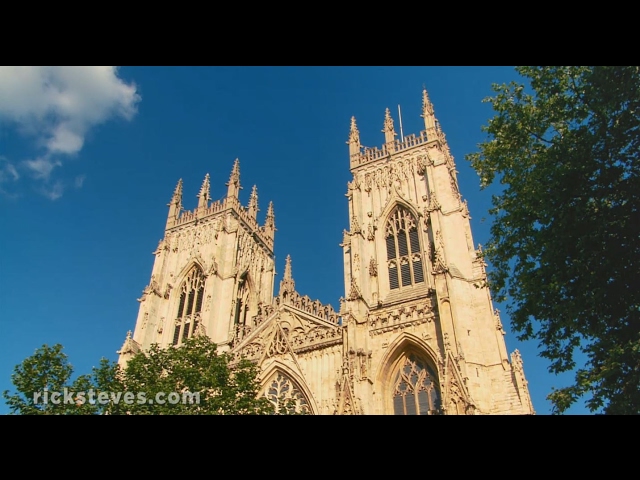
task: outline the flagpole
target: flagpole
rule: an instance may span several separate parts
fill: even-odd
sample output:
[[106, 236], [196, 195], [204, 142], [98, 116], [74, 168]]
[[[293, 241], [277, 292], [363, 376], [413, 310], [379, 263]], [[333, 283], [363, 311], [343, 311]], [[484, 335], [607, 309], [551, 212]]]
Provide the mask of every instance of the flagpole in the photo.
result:
[[403, 136], [402, 118], [401, 115], [400, 105], [398, 104], [399, 122], [400, 126], [401, 140], [402, 143], [404, 141]]

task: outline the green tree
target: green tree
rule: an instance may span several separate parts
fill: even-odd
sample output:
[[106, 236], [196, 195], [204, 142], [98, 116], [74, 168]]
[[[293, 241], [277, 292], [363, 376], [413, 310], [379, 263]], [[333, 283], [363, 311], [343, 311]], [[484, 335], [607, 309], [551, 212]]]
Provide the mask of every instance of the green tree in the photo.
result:
[[121, 379], [129, 392], [145, 392], [147, 400], [153, 400], [158, 393], [165, 395], [170, 392], [196, 394], [200, 396], [197, 404], [191, 402], [188, 394], [177, 403], [152, 404], [147, 402], [136, 403], [128, 407], [128, 413], [135, 414], [221, 414], [232, 415], [255, 414], [274, 414], [274, 406], [265, 398], [258, 395], [260, 387], [257, 378], [259, 371], [256, 365], [245, 359], [232, 363], [229, 355], [217, 352], [217, 346], [207, 336], [196, 336], [189, 339], [179, 348], [172, 347], [164, 348], [154, 344], [148, 351], [140, 353], [130, 359]]
[[45, 345], [36, 350], [34, 354], [15, 367], [11, 379], [16, 390], [13, 394], [8, 390], [4, 391], [3, 395], [12, 413], [31, 415], [53, 415], [87, 413], [92, 413], [95, 408], [90, 405], [79, 410], [75, 398], [69, 398], [73, 403], [65, 402], [64, 393], [81, 391], [92, 382], [90, 376], [81, 376], [72, 382], [73, 367], [68, 361], [68, 357], [63, 351], [62, 345], [58, 344], [51, 346]]
[[[483, 129], [490, 137], [478, 147], [480, 151], [466, 156], [480, 176], [482, 188], [500, 182], [501, 192], [493, 196], [491, 239], [484, 252], [493, 267], [488, 280], [502, 301], [510, 297], [509, 310], [513, 328], [521, 340], [538, 339], [542, 357], [549, 359], [552, 374], [575, 370], [575, 381], [570, 386], [552, 391], [549, 395], [555, 413], [562, 413], [579, 398], [586, 398], [590, 411], [614, 414], [640, 414], [640, 281], [636, 278], [640, 272], [640, 67], [516, 67], [524, 81], [492, 86], [496, 95], [484, 100], [492, 104], [495, 115]], [[581, 350], [587, 359], [584, 365], [576, 365], [574, 354]]]
[[[208, 337], [197, 336], [188, 340], [179, 348], [171, 347], [164, 349], [154, 344], [148, 351], [138, 353], [128, 363], [123, 371], [117, 363], [102, 359], [98, 367], [94, 367], [90, 375], [81, 375], [71, 383], [73, 370], [61, 345], [51, 347], [44, 345], [15, 368], [12, 380], [17, 393], [3, 392], [13, 414], [60, 414], [64, 415], [129, 414], [133, 415], [180, 414], [224, 414], [231, 415], [258, 414], [274, 414], [274, 405], [259, 394], [258, 367], [246, 359], [233, 362], [228, 354], [220, 353]], [[53, 392], [71, 392], [66, 400], [62, 394], [58, 402], [50, 401]], [[48, 392], [47, 402], [42, 394]], [[173, 391], [178, 396], [168, 397]], [[157, 403], [158, 397], [164, 403]]]

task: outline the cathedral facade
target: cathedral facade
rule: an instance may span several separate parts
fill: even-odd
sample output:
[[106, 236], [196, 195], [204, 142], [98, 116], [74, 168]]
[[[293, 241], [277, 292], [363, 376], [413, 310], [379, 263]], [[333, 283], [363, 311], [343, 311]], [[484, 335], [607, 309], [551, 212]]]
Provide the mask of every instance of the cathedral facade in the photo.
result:
[[257, 222], [258, 200], [254, 185], [247, 207], [239, 202], [240, 164], [235, 160], [223, 201], [211, 202], [209, 175], [205, 176], [194, 211], [182, 210], [182, 181], [178, 182], [170, 203], [164, 238], [157, 247], [150, 283], [143, 291], [135, 330], [119, 352], [122, 365], [134, 354], [156, 343], [166, 347], [179, 345], [192, 335], [207, 335], [224, 351], [256, 361], [261, 369], [262, 393], [279, 408], [285, 403], [309, 414], [534, 414], [519, 352], [508, 355], [498, 312], [493, 307], [480, 248], [474, 248], [467, 205], [460, 195], [454, 162], [427, 93], [423, 91], [424, 132], [398, 139], [390, 113], [386, 111], [383, 130], [385, 141], [381, 148], [362, 147], [355, 118], [351, 119], [348, 147], [352, 180], [346, 185], [350, 228], [343, 232], [344, 292], [337, 310], [296, 291], [290, 256], [286, 260], [283, 277], [275, 297], [274, 241], [275, 219], [273, 204], [269, 204], [264, 226]]

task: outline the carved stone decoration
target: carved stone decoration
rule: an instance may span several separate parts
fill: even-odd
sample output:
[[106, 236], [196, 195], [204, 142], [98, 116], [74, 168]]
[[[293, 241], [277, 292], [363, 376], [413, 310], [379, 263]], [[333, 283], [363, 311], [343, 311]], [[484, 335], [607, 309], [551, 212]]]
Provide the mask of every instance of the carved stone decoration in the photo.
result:
[[462, 216], [465, 218], [471, 219], [468, 207], [468, 203], [466, 199], [462, 202]]
[[368, 194], [372, 189], [372, 187], [373, 179], [371, 174], [366, 174], [365, 177], [365, 190]]
[[497, 332], [498, 331], [503, 335], [507, 334], [506, 333], [503, 327], [503, 325], [500, 318], [500, 311], [496, 308], [494, 311], [494, 316], [496, 328]]
[[160, 320], [157, 331], [158, 334], [162, 334], [165, 320], [165, 317], [161, 317]]
[[378, 274], [377, 263], [373, 257], [370, 258], [369, 267], [369, 275], [373, 277], [377, 277]]
[[278, 371], [267, 384], [263, 393], [263, 395], [274, 405], [276, 413], [285, 411], [289, 413], [311, 413], [309, 405], [307, 400], [302, 392], [295, 383], [287, 376]]
[[439, 230], [435, 233], [435, 239], [434, 243], [432, 247], [433, 253], [433, 272], [437, 274], [447, 271], [447, 269], [444, 257], [444, 245], [443, 241], [442, 236]]
[[134, 355], [141, 351], [141, 347], [132, 337], [132, 333], [129, 329], [125, 341], [121, 349], [117, 353], [120, 355], [125, 355], [130, 354]]
[[143, 293], [142, 297], [138, 299], [139, 302], [143, 302], [149, 294], [154, 294], [159, 297], [163, 297], [163, 292], [162, 294], [154, 273], [151, 277], [150, 284], [143, 289]]
[[351, 278], [351, 287], [349, 295], [346, 300], [356, 300], [363, 297], [357, 285], [355, 278]]
[[375, 239], [375, 235], [374, 230], [375, 232], [375, 228], [370, 222], [368, 225], [368, 229], [367, 240], [372, 241], [376, 240]]
[[210, 266], [207, 272], [208, 275], [212, 275], [217, 273], [218, 271], [218, 265], [216, 261], [215, 256], [212, 254], [210, 257]]
[[370, 369], [370, 365], [371, 361], [372, 351], [366, 352], [362, 349], [359, 349], [357, 353], [359, 366], [359, 380], [366, 380], [368, 377], [368, 373]]
[[149, 317], [149, 313], [147, 312], [146, 311], [143, 318], [142, 327], [144, 329], [145, 329], [148, 323]]
[[460, 194], [457, 181], [455, 175], [455, 169], [452, 165], [449, 169], [450, 183], [451, 189], [454, 196], [454, 197], [459, 198]]
[[198, 323], [194, 332], [193, 331], [193, 336], [206, 336], [206, 331], [203, 322], [198, 322]]
[[356, 234], [361, 232], [361, 230], [359, 222], [356, 216], [357, 215], [353, 215], [351, 219], [351, 224], [350, 226], [351, 234]]
[[170, 251], [174, 253], [178, 252], [178, 235], [172, 234], [167, 234], [166, 237], [168, 246]]
[[436, 194], [432, 194], [429, 199], [429, 202], [426, 208], [426, 212], [430, 213], [437, 210], [441, 210], [441, 206], [438, 201], [435, 195]]
[[427, 155], [421, 155], [417, 157], [416, 162], [417, 163], [416, 168], [416, 173], [421, 176], [425, 176], [427, 166], [432, 165], [433, 163]]
[[342, 376], [336, 384], [336, 398], [334, 415], [356, 415], [361, 413], [358, 403], [353, 393], [353, 358], [355, 355], [355, 351], [351, 351], [343, 357], [342, 372]]
[[431, 297], [427, 297], [419, 302], [405, 306], [403, 309], [378, 312], [374, 314], [370, 313], [368, 317], [369, 331], [370, 336], [379, 335], [385, 333], [418, 326], [426, 323], [430, 323], [434, 321], [436, 317], [436, 313], [433, 306], [433, 301]]
[[358, 252], [353, 255], [353, 269], [354, 273], [360, 272], [359, 271], [360, 267], [360, 260]]
[[164, 239], [160, 239], [157, 248], [153, 253], [154, 255], [158, 255], [163, 252], [163, 251], [168, 250], [168, 246], [165, 240]]
[[467, 404], [462, 393], [461, 389], [456, 380], [452, 380], [449, 385], [448, 398], [448, 403], [449, 403], [447, 411], [448, 414], [459, 415], [465, 415], [467, 411]]
[[520, 352], [516, 349], [511, 355], [511, 359], [512, 367], [514, 371], [519, 372], [523, 371], [523, 365], [522, 358]]
[[444, 332], [443, 336], [443, 340], [445, 351], [449, 352], [450, 350], [451, 352], [451, 345], [448, 332]]
[[169, 299], [171, 290], [172, 290], [173, 286], [169, 283], [167, 283], [165, 287], [164, 293], [163, 293], [162, 297], [165, 299]]
[[444, 370], [445, 386], [445, 413], [451, 415], [464, 415], [475, 414], [476, 409], [475, 404], [467, 389], [467, 378], [463, 376], [463, 357], [454, 358], [451, 352], [448, 352]]
[[280, 327], [276, 325], [274, 333], [266, 347], [265, 352], [266, 358], [285, 354], [289, 349], [287, 340]]
[[250, 360], [257, 360], [261, 357], [263, 353], [264, 347], [262, 343], [258, 341], [251, 343], [247, 345], [238, 353], [238, 357], [243, 356]]

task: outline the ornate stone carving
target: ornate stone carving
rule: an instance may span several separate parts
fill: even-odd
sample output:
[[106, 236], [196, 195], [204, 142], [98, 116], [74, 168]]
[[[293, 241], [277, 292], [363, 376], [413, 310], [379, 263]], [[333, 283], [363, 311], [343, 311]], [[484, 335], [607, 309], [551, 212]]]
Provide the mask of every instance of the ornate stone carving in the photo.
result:
[[466, 199], [462, 202], [462, 215], [464, 218], [468, 218], [471, 219], [468, 207], [468, 203]]
[[372, 241], [376, 240], [375, 239], [375, 227], [370, 223], [368, 224], [367, 235], [367, 240]]
[[374, 313], [370, 313], [368, 317], [369, 333], [372, 336], [416, 326], [434, 321], [436, 314], [433, 305], [433, 301], [430, 296], [419, 302], [407, 305], [401, 308]]
[[429, 199], [429, 202], [425, 210], [426, 213], [430, 213], [437, 210], [441, 210], [441, 206], [438, 201], [435, 195], [436, 194], [432, 194]]
[[158, 255], [164, 251], [168, 251], [169, 247], [167, 243], [164, 239], [160, 239], [160, 240], [156, 249], [153, 253], [154, 255]]
[[350, 291], [347, 300], [356, 300], [363, 297], [357, 285], [355, 278], [352, 278], [351, 281]]
[[161, 293], [160, 288], [155, 275], [152, 274], [150, 284], [146, 286], [143, 290], [142, 296], [138, 300], [139, 303], [145, 301], [146, 297], [151, 294], [155, 294], [159, 297], [163, 297], [163, 293]]
[[522, 372], [523, 370], [523, 365], [522, 358], [520, 352], [516, 349], [511, 355], [511, 361], [513, 370], [517, 372]]
[[355, 214], [351, 217], [350, 233], [353, 235], [361, 232], [361, 228], [358, 220]]
[[193, 332], [193, 336], [206, 336], [206, 332], [204, 324], [200, 321], [197, 325], [195, 331]]
[[503, 325], [500, 318], [500, 312], [497, 308], [494, 311], [494, 316], [496, 328], [496, 330], [500, 332], [501, 334], [505, 335], [506, 333], [503, 327]]
[[433, 163], [431, 159], [430, 159], [428, 155], [419, 155], [416, 160], [416, 173], [421, 176], [425, 175], [427, 166], [433, 165]]
[[377, 263], [373, 257], [370, 258], [369, 267], [369, 275], [373, 277], [376, 277], [378, 273], [377, 264]]
[[360, 373], [359, 380], [366, 380], [368, 377], [368, 373], [370, 369], [370, 365], [372, 353], [372, 351], [366, 352], [362, 349], [359, 349], [357, 353], [359, 366], [359, 375]]
[[440, 230], [436, 231], [434, 244], [432, 244], [433, 256], [432, 260], [433, 266], [433, 273], [437, 274], [442, 273], [447, 271], [444, 255], [444, 245], [442, 237]]

